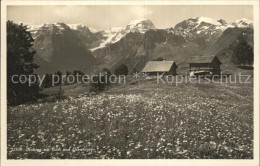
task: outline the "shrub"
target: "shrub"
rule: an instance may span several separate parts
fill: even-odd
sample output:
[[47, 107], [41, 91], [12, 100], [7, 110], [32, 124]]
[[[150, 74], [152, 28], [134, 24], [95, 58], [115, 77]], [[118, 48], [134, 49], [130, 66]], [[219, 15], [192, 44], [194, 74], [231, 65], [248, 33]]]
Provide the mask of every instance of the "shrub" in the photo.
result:
[[94, 79], [92, 80], [91, 85], [90, 92], [101, 92], [108, 89], [111, 85], [110, 80], [109, 82], [109, 77], [113, 74], [106, 68], [105, 68], [95, 76], [91, 79]]
[[128, 69], [126, 65], [124, 64], [123, 64], [119, 66], [115, 69], [115, 75], [118, 75], [116, 76], [121, 75], [126, 75], [124, 76], [128, 75]]

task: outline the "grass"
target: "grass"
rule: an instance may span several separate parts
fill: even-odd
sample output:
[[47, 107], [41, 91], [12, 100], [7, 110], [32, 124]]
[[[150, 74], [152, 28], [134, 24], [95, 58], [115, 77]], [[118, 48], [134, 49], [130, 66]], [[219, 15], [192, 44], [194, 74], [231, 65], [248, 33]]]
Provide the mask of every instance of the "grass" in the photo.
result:
[[173, 84], [158, 84], [153, 80], [139, 80], [134, 85], [126, 84], [118, 85], [103, 93], [93, 96], [70, 97], [64, 100], [51, 103], [46, 103], [22, 105], [8, 108], [8, 159], [42, 158], [93, 159], [97, 158], [136, 159], [175, 158], [180, 159], [198, 158], [205, 159], [253, 159], [253, 84], [232, 84], [228, 83], [216, 84], [194, 84], [188, 83], [177, 86]]

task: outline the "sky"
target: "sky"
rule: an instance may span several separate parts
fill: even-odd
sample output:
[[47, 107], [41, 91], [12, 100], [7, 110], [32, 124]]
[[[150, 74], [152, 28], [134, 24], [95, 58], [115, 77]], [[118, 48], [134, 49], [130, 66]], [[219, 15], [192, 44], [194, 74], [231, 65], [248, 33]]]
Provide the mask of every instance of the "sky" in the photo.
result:
[[253, 21], [253, 6], [241, 5], [227, 5], [223, 6], [215, 5], [207, 6], [209, 5], [185, 5], [181, 6], [173, 5], [163, 5], [159, 6], [157, 5], [143, 6], [117, 5], [103, 6], [99, 5], [91, 6], [58, 6], [50, 5], [48, 6], [8, 6], [7, 11], [7, 19], [18, 23], [21, 22], [27, 24], [38, 24], [62, 22], [68, 24], [75, 24], [80, 23], [98, 30], [104, 30], [113, 27], [125, 27], [131, 20], [140, 19], [150, 19], [154, 24], [156, 28], [165, 28], [174, 27], [178, 23], [186, 19], [193, 17], [200, 17], [198, 16], [209, 17], [215, 19], [225, 19], [228, 23], [238, 19], [245, 18]]

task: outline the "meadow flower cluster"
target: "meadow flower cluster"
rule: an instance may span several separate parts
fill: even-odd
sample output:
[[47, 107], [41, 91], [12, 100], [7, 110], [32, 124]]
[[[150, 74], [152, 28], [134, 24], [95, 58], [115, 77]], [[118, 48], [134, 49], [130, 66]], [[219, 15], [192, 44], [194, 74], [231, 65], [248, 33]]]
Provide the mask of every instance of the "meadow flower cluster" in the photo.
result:
[[[178, 158], [182, 159], [197, 158], [253, 158], [253, 117], [252, 88], [245, 85], [197, 85], [186, 85], [175, 87], [168, 85], [162, 87], [155, 84], [148, 89], [144, 90], [144, 88], [138, 85], [134, 87], [127, 93], [116, 90], [93, 96], [88, 96], [72, 97], [59, 102], [24, 105], [8, 108], [8, 159], [37, 158], [67, 158], [71, 159], [88, 158], [114, 158], [119, 159], [132, 158], [136, 159], [141, 158]], [[39, 149], [34, 151], [29, 149]]]

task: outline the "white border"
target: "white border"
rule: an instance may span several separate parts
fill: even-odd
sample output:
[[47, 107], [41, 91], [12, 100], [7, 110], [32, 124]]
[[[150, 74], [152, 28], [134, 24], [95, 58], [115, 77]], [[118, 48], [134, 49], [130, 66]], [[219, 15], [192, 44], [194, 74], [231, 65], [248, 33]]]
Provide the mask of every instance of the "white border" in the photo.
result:
[[[208, 166], [212, 165], [221, 166], [231, 165], [238, 166], [255, 166], [259, 165], [259, 95], [260, 91], [259, 86], [260, 79], [259, 81], [260, 72], [259, 67], [260, 63], [259, 52], [259, 0], [241, 1], [224, 1], [218, 0], [220, 1], [62, 1], [2, 1], [1, 4], [1, 104], [1, 165], [5, 166], [20, 165], [33, 165], [31, 166], [38, 165], [73, 165], [71, 166], [88, 165], [96, 166], [103, 165], [147, 165], [151, 166], [158, 165], [171, 165], [175, 164], [180, 165], [191, 165]], [[6, 113], [7, 107], [5, 103], [7, 102], [6, 97], [6, 14], [6, 10], [8, 5], [254, 5], [254, 53], [255, 57], [254, 64], [254, 159], [238, 159], [240, 160], [220, 159], [216, 160], [212, 159], [208, 160], [202, 159], [153, 159], [150, 160], [146, 159], [136, 160], [138, 159], [124, 160], [101, 160], [91, 159], [85, 160], [81, 159], [73, 160], [6, 160], [7, 152], [7, 140], [6, 133], [7, 115]]]

